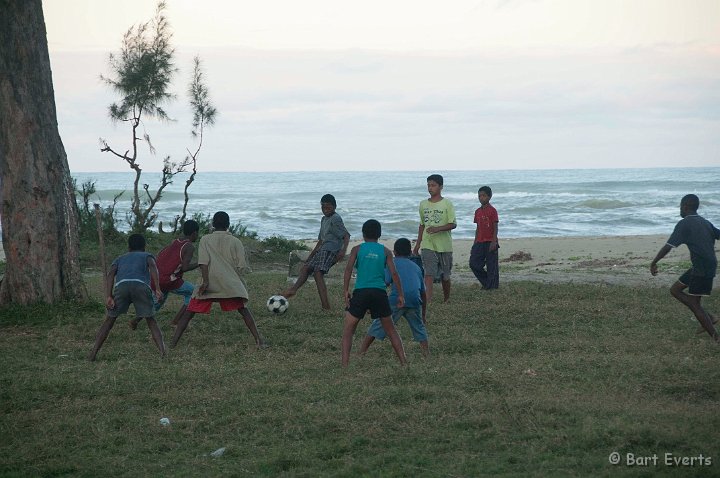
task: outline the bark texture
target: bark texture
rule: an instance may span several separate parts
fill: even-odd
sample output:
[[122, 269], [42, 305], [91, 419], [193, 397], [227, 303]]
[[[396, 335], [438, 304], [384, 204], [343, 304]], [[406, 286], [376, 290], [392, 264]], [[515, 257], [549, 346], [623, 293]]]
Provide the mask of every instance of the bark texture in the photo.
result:
[[44, 17], [40, 0], [0, 0], [0, 216], [2, 223], [2, 242], [6, 257], [6, 271], [0, 287], [0, 304], [13, 303], [28, 304], [38, 302], [54, 303], [61, 300], [86, 298], [86, 290], [80, 273], [78, 215], [66, 153], [59, 135]]

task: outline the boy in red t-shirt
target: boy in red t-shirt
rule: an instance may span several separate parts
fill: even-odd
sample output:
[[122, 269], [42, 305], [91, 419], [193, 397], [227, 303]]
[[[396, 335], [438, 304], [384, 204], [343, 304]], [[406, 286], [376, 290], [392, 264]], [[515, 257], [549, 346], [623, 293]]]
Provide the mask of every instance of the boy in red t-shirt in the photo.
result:
[[478, 191], [478, 198], [481, 205], [475, 212], [474, 221], [477, 225], [475, 241], [472, 247], [469, 262], [469, 266], [481, 284], [483, 289], [495, 289], [499, 288], [498, 239], [498, 224], [499, 220], [497, 210], [489, 203], [493, 193], [489, 186], [481, 186]]

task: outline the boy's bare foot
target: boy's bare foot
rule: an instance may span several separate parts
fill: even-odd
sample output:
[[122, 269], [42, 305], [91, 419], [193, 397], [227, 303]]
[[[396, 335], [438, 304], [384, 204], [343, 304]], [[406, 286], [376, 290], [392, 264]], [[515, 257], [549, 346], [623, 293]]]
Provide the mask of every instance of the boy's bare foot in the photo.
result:
[[[718, 322], [718, 318], [713, 315], [714, 314], [707, 313], [711, 320], [713, 325], [716, 325]], [[701, 334], [706, 332], [703, 326], [701, 324], [696, 330], [696, 334]]]
[[281, 295], [286, 298], [290, 298], [294, 296], [296, 293], [296, 291], [291, 290], [293, 289], [288, 289], [286, 290], [281, 292], [279, 295]]
[[130, 329], [132, 330], [136, 330], [139, 322], [137, 319], [130, 319], [128, 323]]
[[257, 343], [257, 349], [260, 350], [269, 348], [270, 345], [266, 342], [264, 341], [260, 341], [262, 342]]

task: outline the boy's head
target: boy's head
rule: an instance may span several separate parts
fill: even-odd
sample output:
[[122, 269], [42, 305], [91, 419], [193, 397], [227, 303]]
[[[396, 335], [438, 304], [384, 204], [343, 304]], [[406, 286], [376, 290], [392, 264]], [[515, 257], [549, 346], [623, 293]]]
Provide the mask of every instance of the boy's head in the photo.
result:
[[411, 243], [409, 239], [405, 238], [401, 238], [396, 240], [394, 244], [394, 252], [395, 256], [403, 257], [407, 257], [411, 255]]
[[146, 242], [144, 236], [141, 234], [131, 234], [128, 239], [128, 243], [129, 251], [133, 252], [138, 251], [145, 251]]
[[214, 214], [212, 222], [213, 228], [217, 230], [223, 231], [228, 229], [230, 225], [230, 221], [229, 216], [225, 211], [219, 211]]
[[330, 194], [324, 194], [321, 199], [321, 207], [322, 211], [325, 216], [331, 216], [335, 212], [336, 206], [336, 200], [334, 196]]
[[444, 179], [441, 175], [437, 174], [433, 174], [427, 177], [427, 183], [428, 191], [431, 197], [435, 197], [439, 196], [443, 188]]
[[183, 225], [183, 232], [184, 236], [191, 239], [192, 241], [196, 240], [199, 233], [199, 225], [197, 221], [191, 219], [186, 221]]
[[479, 188], [478, 193], [479, 202], [483, 205], [487, 205], [492, 197], [492, 191], [490, 187], [488, 186], [483, 186]]
[[362, 233], [364, 239], [374, 240], [378, 240], [381, 235], [381, 224], [377, 220], [371, 219], [365, 222], [362, 227]]
[[696, 214], [699, 207], [699, 198], [694, 194], [689, 194], [684, 196], [681, 200], [680, 206], [681, 212], [681, 217], [684, 217], [689, 214]]

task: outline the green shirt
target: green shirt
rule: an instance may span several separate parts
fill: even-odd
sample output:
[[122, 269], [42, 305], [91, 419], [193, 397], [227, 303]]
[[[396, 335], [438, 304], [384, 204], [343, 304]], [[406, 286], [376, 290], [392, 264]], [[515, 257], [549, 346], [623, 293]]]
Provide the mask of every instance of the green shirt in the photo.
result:
[[421, 244], [421, 249], [429, 249], [438, 252], [452, 252], [452, 239], [450, 230], [435, 233], [431, 234], [427, 232], [427, 228], [441, 226], [456, 222], [455, 211], [453, 204], [448, 199], [444, 198], [437, 202], [432, 202], [428, 199], [421, 201], [419, 206], [420, 224], [425, 226]]

